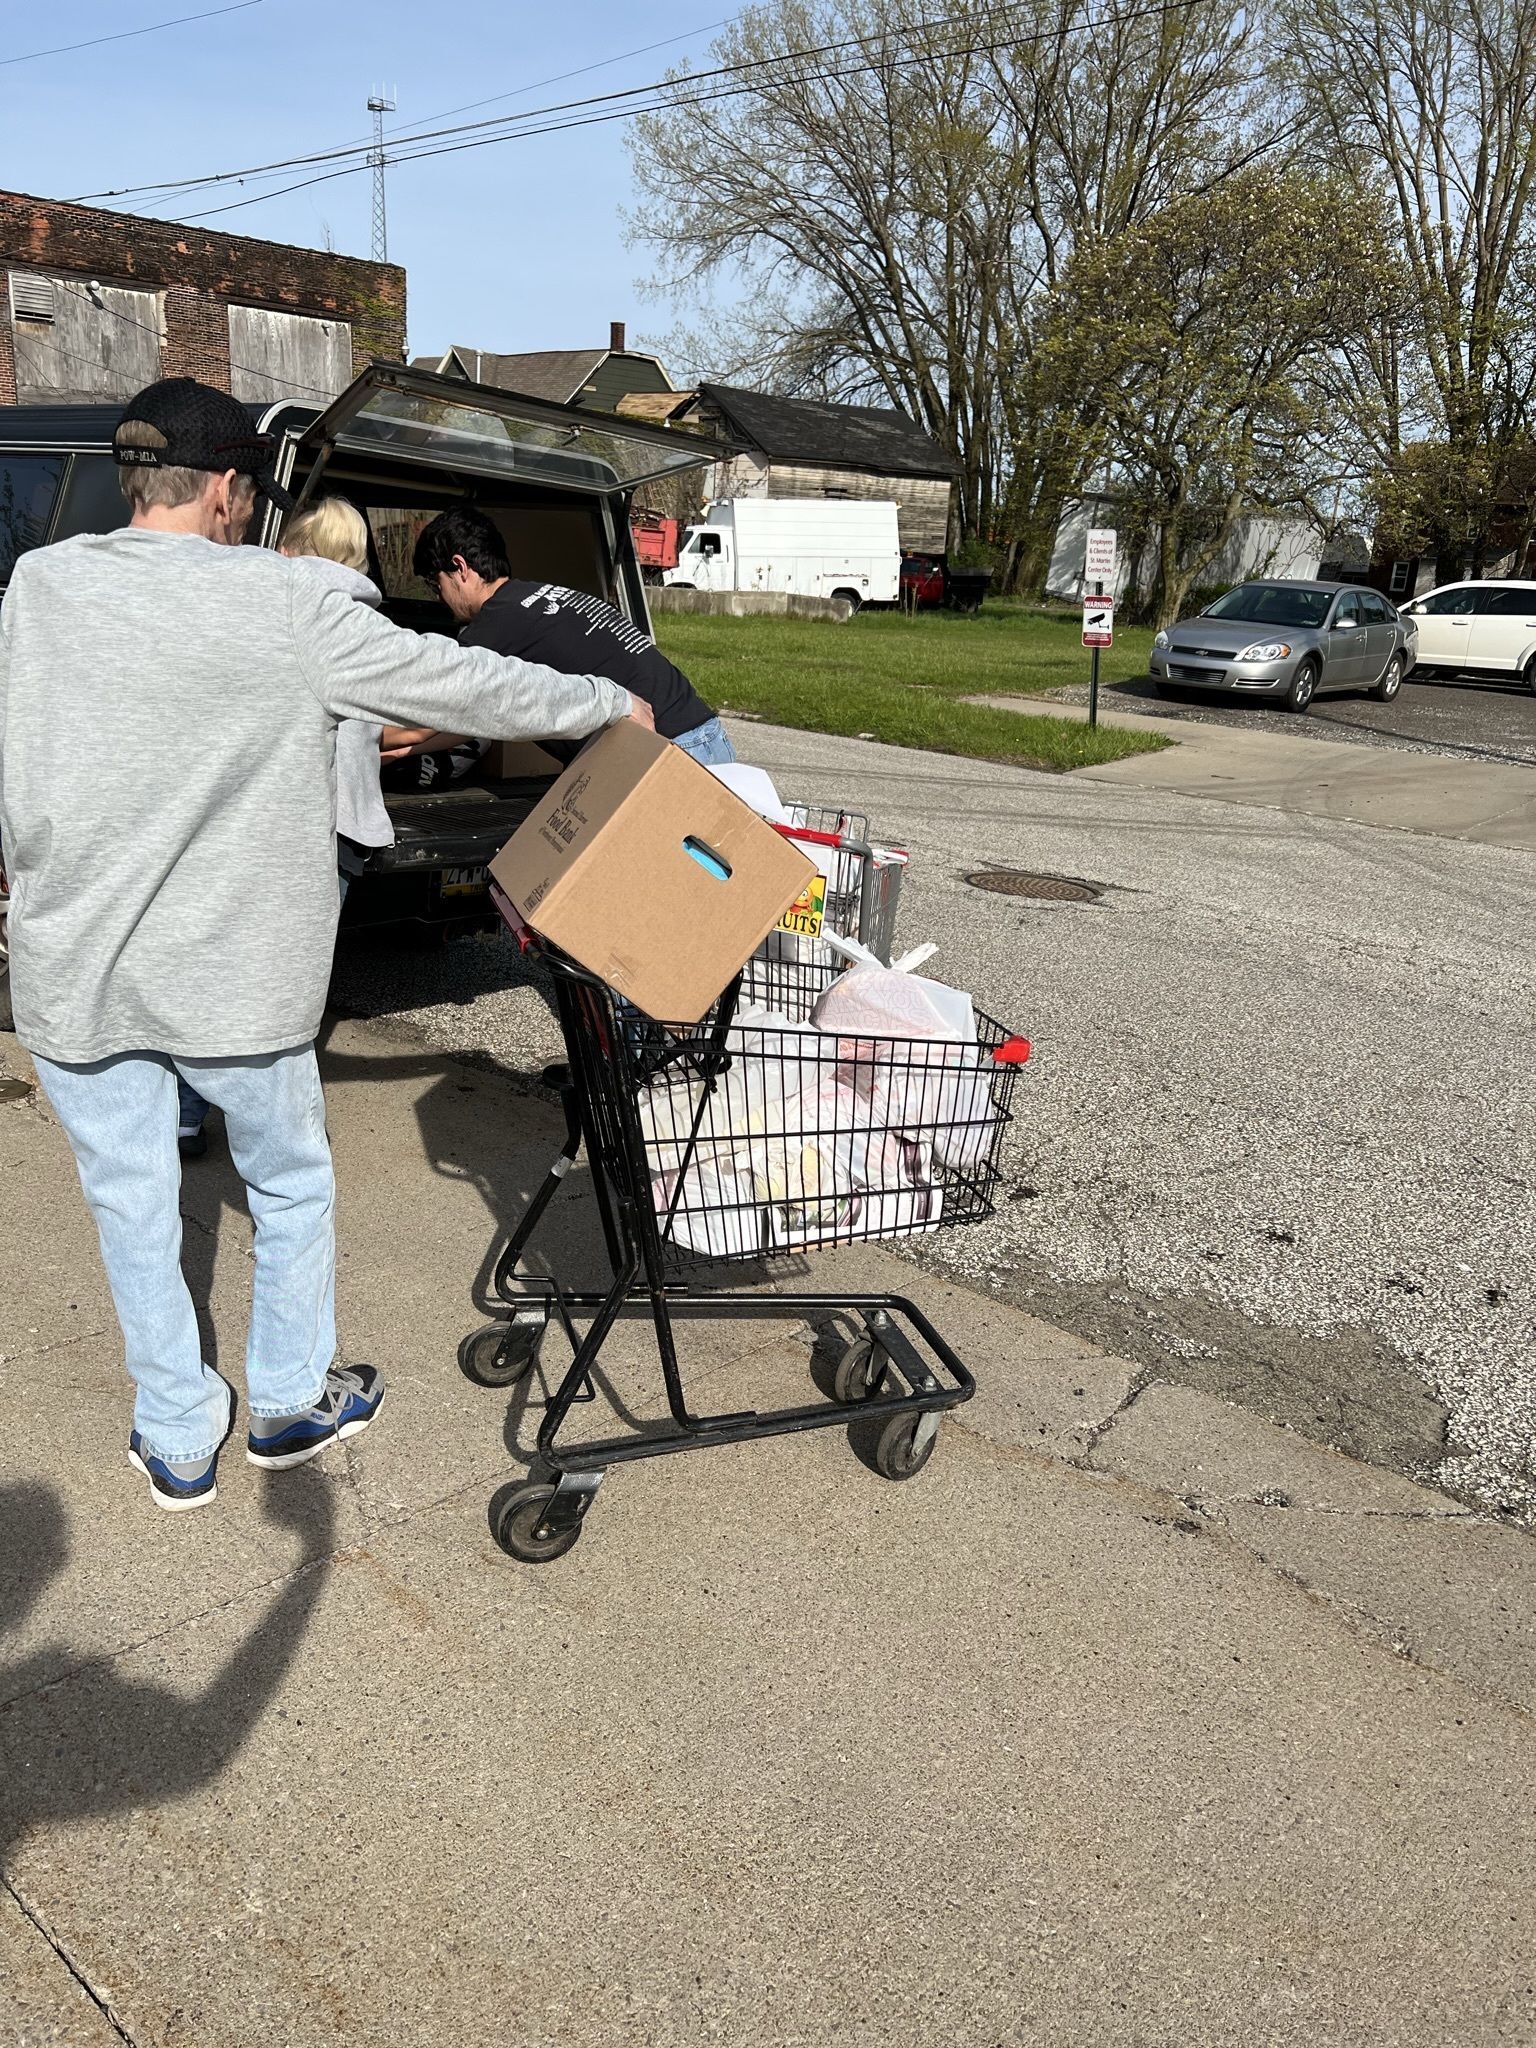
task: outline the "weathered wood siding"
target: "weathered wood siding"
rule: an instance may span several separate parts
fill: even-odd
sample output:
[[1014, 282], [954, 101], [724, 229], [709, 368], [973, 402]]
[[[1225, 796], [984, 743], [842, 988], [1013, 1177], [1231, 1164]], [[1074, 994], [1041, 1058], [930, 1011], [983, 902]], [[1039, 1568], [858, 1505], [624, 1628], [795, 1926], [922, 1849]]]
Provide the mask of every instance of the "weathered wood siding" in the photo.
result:
[[53, 319], [47, 322], [18, 316], [14, 322], [16, 394], [19, 404], [94, 401], [126, 397], [161, 375], [164, 323], [159, 293], [101, 285], [94, 299], [85, 282], [54, 277], [52, 284]]
[[351, 324], [235, 303], [228, 310], [231, 393], [237, 398], [250, 402], [297, 396], [322, 399], [338, 395], [352, 379], [353, 351]]
[[947, 480], [870, 474], [858, 471], [774, 462], [751, 453], [717, 466], [712, 475], [711, 497], [763, 496], [778, 499], [844, 498], [869, 501], [892, 500], [898, 504], [901, 546], [907, 552], [940, 553], [946, 546], [952, 487]]

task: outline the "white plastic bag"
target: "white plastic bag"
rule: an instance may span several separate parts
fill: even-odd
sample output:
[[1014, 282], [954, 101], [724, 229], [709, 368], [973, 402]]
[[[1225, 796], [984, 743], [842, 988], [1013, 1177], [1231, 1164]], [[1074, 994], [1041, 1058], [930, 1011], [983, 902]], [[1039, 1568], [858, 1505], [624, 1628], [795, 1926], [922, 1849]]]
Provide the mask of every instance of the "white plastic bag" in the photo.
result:
[[855, 1040], [863, 1035], [976, 1041], [974, 1010], [970, 995], [912, 972], [936, 950], [932, 945], [918, 948], [887, 968], [854, 941], [830, 940], [833, 950], [854, 963], [825, 990], [812, 1009], [811, 1020], [817, 1029]]
[[[907, 953], [887, 970], [861, 947], [834, 940], [835, 949], [853, 963], [824, 993], [811, 1013], [818, 1029], [837, 1032], [840, 1056], [870, 1097], [874, 1123], [930, 1147], [938, 1167], [961, 1172], [973, 1171], [989, 1151], [997, 1123], [990, 1063], [978, 1045], [974, 1008], [970, 995], [912, 972], [936, 950], [932, 945]], [[907, 1048], [887, 1042], [893, 1039], [915, 1041]]]
[[670, 1241], [704, 1256], [723, 1257], [750, 1255], [767, 1247], [767, 1222], [750, 1175], [739, 1174], [729, 1165], [710, 1158], [692, 1161], [680, 1185], [676, 1173], [657, 1175], [652, 1184], [652, 1199], [662, 1226], [676, 1194], [679, 1202], [669, 1232]]

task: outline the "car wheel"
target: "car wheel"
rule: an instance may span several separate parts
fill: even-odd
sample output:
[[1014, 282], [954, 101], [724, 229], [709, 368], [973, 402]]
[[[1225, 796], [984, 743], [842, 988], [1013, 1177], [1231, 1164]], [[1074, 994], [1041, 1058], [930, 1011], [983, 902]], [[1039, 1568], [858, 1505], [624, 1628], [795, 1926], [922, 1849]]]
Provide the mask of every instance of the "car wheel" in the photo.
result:
[[1405, 668], [1404, 657], [1399, 653], [1392, 658], [1382, 676], [1372, 688], [1371, 695], [1379, 701], [1390, 702], [1396, 697], [1404, 680]]
[[862, 608], [863, 600], [860, 593], [845, 587], [834, 590], [830, 595], [834, 601], [841, 599], [850, 605], [852, 613], [856, 614]]
[[1310, 708], [1316, 690], [1319, 670], [1315, 661], [1308, 659], [1299, 664], [1283, 700], [1284, 707], [1287, 711], [1298, 714], [1306, 713]]
[[1527, 664], [1524, 674], [1524, 680], [1533, 693], [1536, 693], [1536, 655]]

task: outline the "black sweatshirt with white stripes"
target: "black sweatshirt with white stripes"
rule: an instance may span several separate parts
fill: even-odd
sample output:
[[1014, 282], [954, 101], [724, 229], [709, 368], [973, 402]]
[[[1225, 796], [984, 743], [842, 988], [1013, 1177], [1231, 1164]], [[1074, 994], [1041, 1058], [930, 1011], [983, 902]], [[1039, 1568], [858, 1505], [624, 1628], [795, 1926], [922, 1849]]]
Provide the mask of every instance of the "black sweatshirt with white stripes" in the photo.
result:
[[[647, 633], [601, 599], [554, 584], [511, 579], [502, 584], [458, 635], [462, 645], [488, 649], [575, 675], [602, 675], [650, 704], [658, 733], [671, 740], [707, 722], [715, 715], [684, 674], [663, 655]], [[574, 758], [580, 744], [556, 743], [548, 749], [561, 758]]]

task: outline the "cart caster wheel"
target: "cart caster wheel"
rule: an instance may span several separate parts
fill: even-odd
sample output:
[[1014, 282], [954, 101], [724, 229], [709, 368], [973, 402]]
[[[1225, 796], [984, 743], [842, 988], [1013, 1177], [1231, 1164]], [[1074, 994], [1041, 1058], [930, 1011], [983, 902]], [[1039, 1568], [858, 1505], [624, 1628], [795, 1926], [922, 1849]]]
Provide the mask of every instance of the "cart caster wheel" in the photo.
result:
[[472, 1333], [460, 1344], [459, 1365], [468, 1378], [482, 1387], [501, 1388], [514, 1384], [531, 1369], [537, 1358], [544, 1331], [544, 1325], [514, 1322], [493, 1324]]
[[563, 1557], [574, 1547], [581, 1533], [581, 1522], [541, 1534], [540, 1530], [548, 1508], [557, 1493], [554, 1485], [531, 1481], [515, 1488], [506, 1497], [498, 1514], [495, 1527], [495, 1540], [502, 1550], [519, 1561], [530, 1563], [550, 1562]]
[[[916, 1475], [928, 1461], [937, 1439], [936, 1419], [924, 1414], [905, 1413], [892, 1417], [881, 1433], [874, 1451], [875, 1466], [883, 1477], [893, 1481], [903, 1481]], [[923, 1436], [919, 1434], [925, 1423], [932, 1424]]]
[[877, 1353], [873, 1339], [868, 1334], [851, 1339], [839, 1358], [833, 1372], [832, 1387], [834, 1400], [843, 1405], [855, 1405], [871, 1399], [882, 1376], [885, 1356]]

